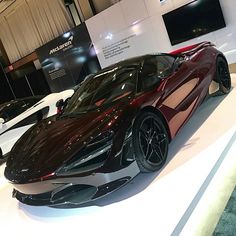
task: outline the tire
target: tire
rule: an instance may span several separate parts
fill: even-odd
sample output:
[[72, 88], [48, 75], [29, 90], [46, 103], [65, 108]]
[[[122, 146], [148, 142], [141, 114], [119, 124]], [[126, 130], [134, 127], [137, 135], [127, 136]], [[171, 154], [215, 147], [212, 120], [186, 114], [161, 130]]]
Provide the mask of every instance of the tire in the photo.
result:
[[217, 91], [212, 95], [217, 96], [218, 96], [222, 95], [227, 94], [230, 92], [231, 88], [231, 79], [229, 70], [227, 61], [221, 57], [218, 57], [216, 63], [216, 81], [219, 85], [219, 90]]
[[134, 150], [135, 159], [138, 165], [141, 172], [153, 172], [161, 169], [166, 161], [168, 152], [168, 146], [169, 142], [167, 132], [165, 127], [161, 119], [157, 115], [152, 112], [144, 112], [139, 115], [136, 119], [133, 126], [132, 134], [132, 138]]

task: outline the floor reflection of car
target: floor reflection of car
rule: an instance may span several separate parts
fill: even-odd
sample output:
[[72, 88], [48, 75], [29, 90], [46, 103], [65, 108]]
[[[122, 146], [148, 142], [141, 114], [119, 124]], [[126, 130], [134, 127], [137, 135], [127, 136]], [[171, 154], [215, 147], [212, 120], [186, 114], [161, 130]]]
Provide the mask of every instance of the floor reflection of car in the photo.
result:
[[33, 97], [22, 99], [17, 99], [0, 105], [0, 147], [2, 154], [3, 159], [11, 149], [17, 140], [21, 137], [23, 133], [40, 120], [47, 117], [51, 116], [57, 113], [57, 109], [56, 105], [57, 101], [61, 100], [61, 99], [65, 100], [73, 95], [74, 90], [70, 89], [71, 90], [66, 90], [62, 92], [49, 94], [48, 96], [44, 97]]
[[4, 174], [14, 187], [13, 196], [23, 203], [31, 205], [72, 206], [94, 200], [114, 191], [129, 181], [140, 172], [150, 172], [160, 170], [166, 161], [169, 143], [188, 120], [209, 93], [209, 88], [213, 81], [219, 85], [213, 95], [228, 94], [232, 85], [227, 62], [223, 54], [206, 41], [168, 54], [147, 55], [126, 60], [106, 68], [88, 78], [76, 91], [61, 114], [41, 121], [30, 130], [25, 133], [13, 148], [9, 155]]

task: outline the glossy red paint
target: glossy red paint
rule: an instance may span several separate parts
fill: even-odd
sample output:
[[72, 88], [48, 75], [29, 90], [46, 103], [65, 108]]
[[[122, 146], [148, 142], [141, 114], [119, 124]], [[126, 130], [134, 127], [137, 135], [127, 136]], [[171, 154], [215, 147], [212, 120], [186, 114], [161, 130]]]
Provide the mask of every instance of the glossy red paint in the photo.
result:
[[[172, 138], [176, 135], [178, 131], [188, 119], [194, 111], [203, 100], [208, 92], [209, 87], [211, 82], [216, 76], [216, 68], [215, 63], [217, 56], [221, 55], [215, 48], [211, 47], [205, 47], [207, 48], [202, 48], [195, 53], [194, 54], [190, 53], [190, 57], [188, 54], [185, 54], [186, 59], [183, 62], [179, 70], [164, 81], [163, 89], [164, 93], [160, 101], [158, 102], [157, 107], [163, 114], [167, 120]], [[189, 89], [189, 93], [185, 94], [182, 93]]]
[[175, 50], [170, 52], [170, 54], [174, 55], [178, 55], [182, 53], [192, 53], [203, 48], [207, 46], [216, 46], [210, 42], [206, 42], [208, 41], [204, 42], [203, 42], [191, 45]]
[[[160, 117], [168, 132], [170, 141], [174, 138], [181, 128], [189, 119], [197, 107], [201, 104], [208, 92], [212, 80], [216, 79], [216, 64], [218, 56], [226, 60], [223, 54], [213, 47], [211, 43], [205, 42], [177, 50], [169, 54], [163, 54], [163, 57], [173, 57], [174, 61], [171, 72], [166, 76], [161, 76], [165, 71], [161, 71], [158, 84], [148, 90], [140, 89], [141, 79], [141, 72], [145, 63], [156, 55], [148, 55], [121, 62], [102, 70], [100, 74], [119, 68], [136, 65], [137, 69], [137, 89], [136, 93], [125, 92], [108, 105], [104, 105], [105, 100], [101, 98], [95, 102], [96, 109], [74, 116], [56, 116], [40, 122], [33, 128], [24, 134], [10, 154], [4, 174], [17, 190], [17, 198], [24, 203], [35, 205], [49, 205], [62, 204], [67, 200], [60, 198], [52, 200], [54, 195], [72, 186], [82, 188], [86, 185], [87, 191], [91, 194], [86, 201], [91, 200], [114, 190], [135, 176], [139, 171], [133, 154], [132, 141], [132, 127], [137, 118], [145, 111], [152, 111]], [[52, 191], [45, 202], [40, 198], [47, 191]], [[97, 145], [100, 141], [102, 145]], [[73, 192], [78, 190], [73, 188]]]

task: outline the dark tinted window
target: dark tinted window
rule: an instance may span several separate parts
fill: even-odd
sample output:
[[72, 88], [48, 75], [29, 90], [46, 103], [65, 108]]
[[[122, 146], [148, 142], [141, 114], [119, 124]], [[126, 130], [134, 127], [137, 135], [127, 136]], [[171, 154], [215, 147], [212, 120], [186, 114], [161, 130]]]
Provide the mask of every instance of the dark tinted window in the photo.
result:
[[141, 86], [143, 90], [151, 89], [155, 86], [157, 86], [160, 81], [161, 78], [164, 78], [170, 75], [173, 71], [173, 67], [175, 59], [176, 58], [168, 55], [157, 55], [159, 56], [154, 56], [149, 58], [145, 60], [140, 74]]
[[95, 75], [88, 79], [83, 83], [81, 85], [70, 100], [67, 107], [65, 109], [64, 114], [67, 114], [83, 112], [90, 110], [95, 109], [106, 104], [116, 101], [122, 98], [126, 97], [132, 93], [136, 92], [136, 68], [127, 66], [123, 68], [116, 68], [110, 69], [106, 71], [103, 71]]
[[159, 83], [160, 79], [158, 76], [157, 71], [157, 62], [156, 57], [154, 57], [146, 59], [141, 70], [140, 76], [141, 86], [143, 90], [147, 90], [152, 88]]
[[23, 100], [16, 100], [5, 103], [1, 105], [0, 106], [0, 117], [4, 119], [6, 123], [8, 121], [9, 121], [19, 115], [25, 111], [41, 99], [41, 97], [36, 97], [38, 98], [31, 98]]
[[165, 77], [166, 77], [172, 74], [173, 70], [174, 60], [175, 62], [175, 57], [170, 56], [166, 55], [164, 56], [160, 56], [156, 57], [157, 59], [157, 65], [158, 69], [157, 67], [158, 76], [162, 78]]
[[23, 120], [19, 122], [10, 129], [12, 129], [25, 126], [27, 125], [34, 124], [38, 122], [47, 116], [49, 109], [49, 107], [46, 107], [34, 113]]

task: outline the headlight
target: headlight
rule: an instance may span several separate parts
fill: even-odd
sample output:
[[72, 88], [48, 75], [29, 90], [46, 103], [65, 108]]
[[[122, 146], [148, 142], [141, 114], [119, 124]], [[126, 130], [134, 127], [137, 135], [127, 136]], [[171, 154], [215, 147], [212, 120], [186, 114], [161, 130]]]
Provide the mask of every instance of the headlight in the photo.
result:
[[74, 173], [74, 172], [79, 173], [90, 171], [94, 169], [99, 168], [103, 164], [107, 157], [108, 151], [110, 150], [112, 143], [114, 132], [109, 130], [102, 133], [101, 133], [94, 138], [89, 141], [83, 149], [78, 152], [75, 156], [65, 163], [62, 167], [57, 170], [57, 175], [63, 174], [64, 175], [69, 174], [67, 175]]

